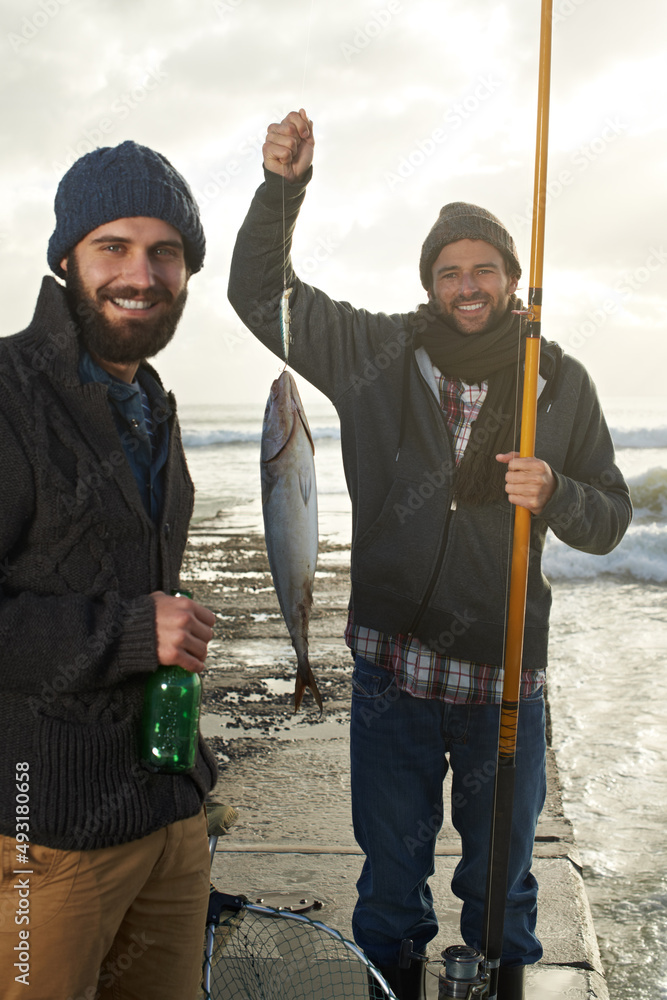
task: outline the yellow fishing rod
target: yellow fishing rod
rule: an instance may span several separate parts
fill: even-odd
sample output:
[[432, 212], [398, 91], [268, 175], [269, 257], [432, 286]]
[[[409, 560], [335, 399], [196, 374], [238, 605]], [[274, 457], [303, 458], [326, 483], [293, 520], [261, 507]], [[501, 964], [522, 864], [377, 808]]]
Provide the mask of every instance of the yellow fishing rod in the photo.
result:
[[[443, 952], [445, 967], [439, 978], [439, 997], [443, 1000], [462, 997], [495, 1000], [503, 941], [514, 794], [516, 749], [531, 529], [531, 512], [526, 508], [515, 504], [507, 621], [504, 655], [504, 674], [484, 919], [483, 954], [467, 946], [453, 946]], [[534, 457], [538, 379], [539, 374], [544, 243], [551, 59], [552, 0], [542, 0], [541, 11], [537, 126], [529, 293], [527, 307], [522, 314], [526, 332], [520, 443], [520, 457]]]
[[[504, 677], [499, 735], [494, 808], [491, 834], [485, 917], [484, 966], [489, 976], [489, 999], [495, 998], [498, 972], [502, 950], [514, 791], [515, 765], [531, 529], [531, 513], [527, 508], [515, 505], [511, 569], [504, 659]], [[525, 354], [520, 443], [520, 457], [534, 457], [538, 379], [539, 374], [544, 241], [547, 189], [547, 170], [552, 24], [552, 0], [542, 0], [541, 16], [537, 123], [529, 294], [525, 317], [526, 325]]]

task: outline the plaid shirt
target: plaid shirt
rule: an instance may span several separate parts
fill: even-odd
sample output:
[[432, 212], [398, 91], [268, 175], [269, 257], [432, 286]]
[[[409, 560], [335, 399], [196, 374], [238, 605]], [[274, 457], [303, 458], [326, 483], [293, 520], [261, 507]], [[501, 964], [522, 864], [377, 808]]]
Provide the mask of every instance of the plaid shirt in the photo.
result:
[[[414, 638], [410, 639], [405, 635], [390, 636], [355, 624], [350, 613], [344, 639], [353, 652], [395, 674], [399, 688], [417, 697], [438, 699], [455, 704], [480, 704], [499, 703], [502, 699], [503, 671], [501, 667], [461, 660], [438, 654]], [[448, 379], [433, 366], [439, 389], [441, 406], [453, 438], [456, 465], [460, 462], [470, 437], [472, 426], [478, 415], [489, 387], [485, 381], [478, 385], [468, 385], [456, 379]], [[544, 683], [544, 671], [522, 671], [520, 692], [522, 697], [532, 694]]]

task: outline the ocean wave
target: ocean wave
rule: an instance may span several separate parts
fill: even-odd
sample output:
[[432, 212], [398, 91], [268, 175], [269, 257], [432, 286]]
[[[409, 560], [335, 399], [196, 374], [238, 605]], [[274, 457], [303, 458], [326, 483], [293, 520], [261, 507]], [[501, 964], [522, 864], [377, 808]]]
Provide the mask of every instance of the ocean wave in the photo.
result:
[[[195, 447], [259, 443], [261, 439], [261, 427], [253, 431], [246, 431], [232, 427], [215, 427], [200, 431], [194, 427], [185, 425], [181, 428], [185, 447]], [[616, 426], [609, 427], [616, 448], [639, 449], [650, 449], [667, 448], [667, 424], [662, 426], [627, 428]], [[314, 439], [340, 439], [340, 429], [338, 425], [317, 427], [311, 424], [311, 430]]]
[[630, 428], [610, 427], [612, 439], [616, 448], [638, 449], [643, 448], [647, 449], [667, 447], [667, 424], [662, 426]]
[[[185, 426], [182, 430], [184, 446], [190, 448], [208, 446], [259, 443], [261, 439], [261, 429], [254, 431], [242, 431], [238, 429], [221, 427], [204, 430], [199, 430]], [[667, 426], [629, 429], [611, 428], [612, 438], [617, 449], [652, 449], [667, 448]], [[314, 439], [340, 439], [340, 428], [336, 426], [315, 427], [311, 426], [311, 431]]]
[[[204, 430], [197, 430], [193, 428], [182, 427], [182, 439], [185, 448], [192, 448], [214, 446], [257, 444], [261, 443], [261, 429], [256, 431], [244, 431], [222, 427]], [[314, 440], [334, 439], [340, 440], [340, 431], [337, 426], [330, 427], [311, 427], [311, 432]]]
[[261, 432], [243, 432], [236, 430], [229, 430], [223, 428], [199, 431], [191, 429], [183, 428], [182, 433], [183, 444], [185, 448], [193, 448], [209, 446], [238, 444], [259, 443], [261, 438]]
[[630, 479], [628, 484], [630, 488], [635, 520], [663, 519], [667, 521], [667, 469], [660, 467], [653, 467], [644, 473]]
[[602, 556], [588, 554], [571, 548], [550, 534], [547, 539], [543, 560], [544, 571], [548, 578], [555, 580], [590, 579], [605, 574], [617, 576], [629, 576], [644, 581], [658, 583], [667, 583], [667, 524], [653, 523], [631, 525], [619, 546], [610, 553]]

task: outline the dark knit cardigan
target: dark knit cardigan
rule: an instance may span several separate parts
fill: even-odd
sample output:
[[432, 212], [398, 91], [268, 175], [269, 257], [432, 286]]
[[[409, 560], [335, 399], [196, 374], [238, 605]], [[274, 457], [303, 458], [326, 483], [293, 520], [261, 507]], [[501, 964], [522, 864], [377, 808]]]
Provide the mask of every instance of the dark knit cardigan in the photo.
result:
[[[28, 821], [30, 841], [61, 849], [93, 849], [127, 842], [197, 813], [216, 779], [215, 759], [201, 738], [196, 768], [190, 776], [157, 776], [144, 771], [138, 760], [138, 735], [145, 680], [157, 667], [154, 607], [150, 592], [177, 587], [194, 494], [183, 451], [172, 394], [155, 401], [154, 420], [169, 420], [170, 434], [162, 516], [157, 525], [147, 516], [109, 408], [106, 387], [99, 383], [81, 384], [78, 373], [79, 344], [62, 285], [45, 277], [33, 319], [26, 331], [0, 339], [0, 734], [0, 833], [14, 837], [18, 821]], [[29, 779], [29, 812], [17, 808], [16, 777]]]

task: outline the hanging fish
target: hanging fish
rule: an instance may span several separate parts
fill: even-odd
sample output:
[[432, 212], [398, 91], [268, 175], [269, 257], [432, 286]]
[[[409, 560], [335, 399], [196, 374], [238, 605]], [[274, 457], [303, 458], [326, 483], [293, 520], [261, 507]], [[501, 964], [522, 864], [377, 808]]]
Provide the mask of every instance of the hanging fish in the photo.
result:
[[322, 713], [323, 704], [308, 658], [308, 633], [318, 546], [317, 501], [312, 437], [294, 379], [289, 372], [285, 371], [272, 384], [265, 412], [261, 443], [261, 469], [262, 503], [267, 553], [279, 604], [297, 655], [297, 670], [294, 710], [298, 711], [305, 689], [309, 687]]
[[290, 329], [291, 315], [289, 305], [289, 297], [293, 289], [293, 287], [284, 289], [281, 299], [280, 310], [280, 323], [282, 344], [285, 361], [287, 362], [291, 337]]

